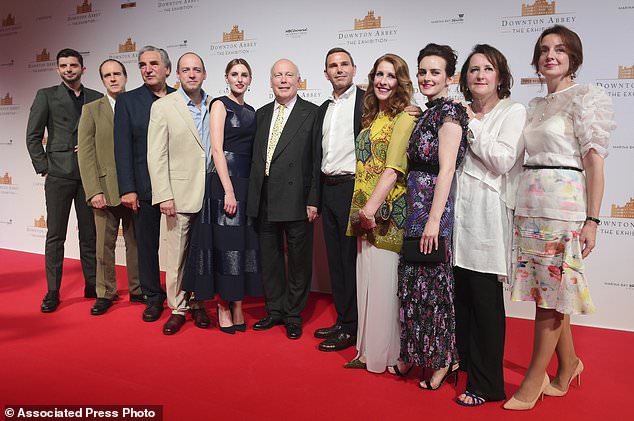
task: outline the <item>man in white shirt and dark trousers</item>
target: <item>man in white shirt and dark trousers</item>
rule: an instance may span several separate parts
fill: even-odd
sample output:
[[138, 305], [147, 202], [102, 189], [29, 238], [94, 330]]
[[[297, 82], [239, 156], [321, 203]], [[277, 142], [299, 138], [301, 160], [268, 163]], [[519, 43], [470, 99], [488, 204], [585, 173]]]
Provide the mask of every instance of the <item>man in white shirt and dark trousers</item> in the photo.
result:
[[346, 236], [356, 168], [355, 139], [360, 131], [364, 91], [353, 85], [353, 78], [357, 71], [350, 53], [342, 48], [332, 48], [326, 55], [324, 75], [331, 82], [333, 89], [332, 96], [319, 107], [321, 150], [321, 196], [323, 228], [329, 266], [332, 294], [337, 314], [337, 320], [333, 326], [317, 329], [313, 336], [324, 340], [319, 345], [320, 351], [338, 351], [355, 345], [357, 325], [356, 268], [357, 242], [356, 237]]

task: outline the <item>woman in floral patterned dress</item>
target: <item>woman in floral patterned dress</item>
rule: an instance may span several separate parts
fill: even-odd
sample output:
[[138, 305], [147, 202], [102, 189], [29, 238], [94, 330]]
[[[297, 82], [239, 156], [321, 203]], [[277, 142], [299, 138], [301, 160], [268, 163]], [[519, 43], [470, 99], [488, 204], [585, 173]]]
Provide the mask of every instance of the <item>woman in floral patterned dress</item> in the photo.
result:
[[[429, 367], [433, 370], [430, 378], [422, 380], [419, 385], [422, 389], [433, 390], [439, 388], [447, 377], [454, 373], [457, 377], [458, 359], [455, 340], [454, 287], [450, 248], [453, 225], [453, 201], [449, 194], [456, 167], [461, 163], [467, 149], [467, 136], [468, 117], [465, 108], [448, 98], [448, 87], [454, 76], [457, 58], [450, 46], [429, 44], [418, 55], [418, 82], [421, 92], [428, 100], [427, 109], [419, 119], [410, 139], [407, 151], [409, 166], [407, 181], [407, 218], [405, 224], [405, 236], [412, 237], [421, 236], [420, 247], [424, 254], [438, 247], [439, 236], [445, 237], [450, 259], [447, 263], [409, 263], [402, 260], [399, 266], [399, 286], [401, 333], [401, 364]], [[405, 372], [402, 366], [397, 366], [391, 369], [398, 374]]]
[[[583, 260], [594, 248], [604, 184], [603, 165], [607, 152], [609, 133], [614, 127], [611, 101], [603, 91], [592, 85], [578, 85], [574, 83], [575, 73], [582, 62], [582, 44], [577, 34], [565, 27], [557, 25], [543, 31], [534, 47], [532, 66], [544, 77], [548, 90], [546, 97], [537, 97], [529, 103], [527, 122], [523, 134], [528, 156], [520, 180], [514, 220], [512, 301], [534, 301], [536, 305], [533, 354], [527, 373], [519, 389], [503, 408], [515, 410], [527, 410], [534, 406], [540, 395], [561, 396], [565, 395], [572, 380], [579, 377], [584, 368], [574, 349], [570, 324], [570, 315], [592, 313], [594, 309], [584, 274]], [[557, 355], [558, 365], [557, 373], [551, 383], [545, 371], [554, 351]]]

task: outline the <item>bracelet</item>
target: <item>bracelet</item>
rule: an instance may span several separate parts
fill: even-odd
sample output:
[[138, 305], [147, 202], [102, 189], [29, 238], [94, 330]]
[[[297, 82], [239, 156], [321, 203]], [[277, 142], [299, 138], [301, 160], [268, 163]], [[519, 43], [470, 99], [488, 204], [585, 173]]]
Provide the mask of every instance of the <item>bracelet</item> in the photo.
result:
[[590, 221], [594, 222], [598, 225], [599, 225], [601, 221], [597, 218], [591, 217], [592, 216], [587, 216], [586, 219], [586, 221]]

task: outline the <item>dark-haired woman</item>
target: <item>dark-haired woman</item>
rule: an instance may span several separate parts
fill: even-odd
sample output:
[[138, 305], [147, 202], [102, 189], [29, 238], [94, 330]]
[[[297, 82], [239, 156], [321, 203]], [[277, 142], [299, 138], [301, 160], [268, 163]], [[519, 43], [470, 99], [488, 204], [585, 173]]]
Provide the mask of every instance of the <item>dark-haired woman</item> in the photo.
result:
[[398, 254], [401, 248], [405, 215], [405, 176], [407, 168], [406, 146], [414, 125], [414, 118], [403, 111], [411, 102], [413, 91], [407, 65], [401, 57], [393, 54], [387, 54], [377, 59], [368, 77], [369, 85], [364, 96], [362, 130], [355, 141], [356, 173], [348, 235], [358, 236], [357, 273], [358, 327], [357, 334], [357, 355], [355, 359], [345, 364], [344, 368], [365, 368], [370, 372], [383, 373], [388, 366], [396, 364], [400, 352], [397, 283]]
[[219, 296], [217, 312], [221, 332], [232, 334], [247, 329], [242, 308], [242, 299], [246, 296], [258, 296], [262, 294], [258, 241], [253, 225], [246, 215], [246, 204], [252, 149], [256, 127], [255, 110], [243, 100], [252, 78], [250, 65], [243, 59], [232, 59], [225, 68], [225, 80], [228, 86], [228, 95], [213, 100], [210, 112], [210, 136], [214, 167], [207, 177], [206, 193], [202, 209], [193, 228], [184, 289], [193, 293], [197, 299], [212, 299], [217, 292]]
[[437, 390], [449, 376], [455, 375], [457, 380], [458, 358], [455, 342], [454, 287], [451, 259], [451, 242], [453, 223], [453, 201], [449, 194], [456, 167], [461, 163], [467, 149], [467, 133], [468, 117], [465, 108], [448, 98], [448, 87], [454, 76], [457, 56], [450, 46], [429, 44], [418, 55], [418, 82], [421, 93], [427, 97], [427, 109], [419, 119], [411, 136], [407, 150], [409, 169], [407, 180], [407, 218], [405, 224], [405, 236], [412, 237], [420, 236], [420, 251], [427, 254], [438, 247], [440, 237], [447, 239], [449, 262], [417, 264], [402, 260], [399, 266], [399, 286], [401, 333], [401, 365], [391, 369], [399, 375], [407, 365], [430, 367], [433, 371], [430, 377], [421, 381], [419, 385], [422, 389]]
[[[573, 79], [583, 60], [582, 45], [579, 36], [568, 28], [557, 25], [543, 31], [534, 47], [532, 65], [545, 80], [549, 94], [531, 100], [523, 135], [528, 156], [519, 182], [514, 224], [512, 301], [534, 301], [536, 305], [533, 354], [525, 377], [519, 389], [504, 405], [505, 409], [520, 410], [532, 409], [540, 395], [561, 396], [566, 394], [573, 379], [579, 379], [584, 367], [575, 351], [570, 326], [570, 314], [590, 314], [594, 309], [584, 272], [583, 260], [594, 249], [604, 186], [603, 166], [607, 151], [610, 131], [614, 129], [611, 101], [603, 91], [593, 85], [577, 85]], [[559, 365], [552, 383], [545, 371], [554, 351]]]
[[524, 148], [521, 134], [526, 118], [525, 106], [509, 100], [512, 77], [505, 57], [500, 51], [489, 45], [484, 44], [475, 46], [463, 65], [460, 75], [460, 90], [470, 104], [467, 108], [470, 121], [469, 150], [456, 176], [454, 237], [454, 260], [456, 328], [456, 339], [461, 366], [469, 373], [466, 390], [457, 399], [457, 403], [466, 406], [478, 406], [488, 401], [505, 400], [503, 369], [503, 361], [505, 334], [505, 314], [502, 281], [509, 277], [512, 220], [519, 173], [523, 162]]

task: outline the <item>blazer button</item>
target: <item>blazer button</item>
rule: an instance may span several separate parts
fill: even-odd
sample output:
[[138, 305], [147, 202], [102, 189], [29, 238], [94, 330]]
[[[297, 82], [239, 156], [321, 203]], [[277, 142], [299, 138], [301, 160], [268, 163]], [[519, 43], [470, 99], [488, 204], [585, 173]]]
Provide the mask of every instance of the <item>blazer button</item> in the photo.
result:
[[293, 183], [294, 182], [290, 181], [289, 180], [288, 185], [293, 185]]

